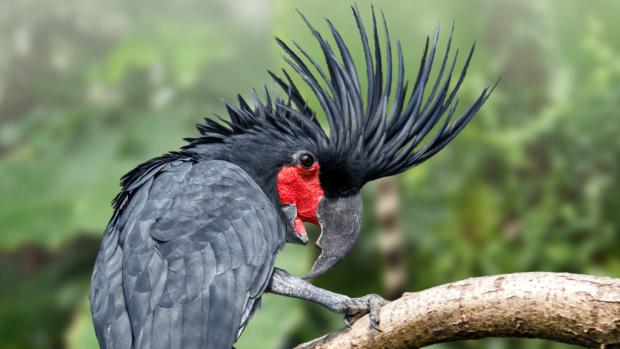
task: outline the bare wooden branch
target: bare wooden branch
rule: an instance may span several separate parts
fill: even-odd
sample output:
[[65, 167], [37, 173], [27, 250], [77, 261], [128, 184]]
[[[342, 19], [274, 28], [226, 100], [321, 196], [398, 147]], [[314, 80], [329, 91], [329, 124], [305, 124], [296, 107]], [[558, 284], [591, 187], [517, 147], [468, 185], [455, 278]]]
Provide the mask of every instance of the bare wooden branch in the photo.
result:
[[442, 342], [489, 337], [515, 337], [538, 338], [596, 348], [620, 348], [620, 279], [573, 274], [533, 272], [474, 278], [436, 287], [416, 293], [406, 293], [400, 298], [383, 307], [381, 315], [381, 333], [370, 329], [368, 316], [363, 317], [350, 327], [300, 345], [297, 349], [317, 348], [416, 348]]

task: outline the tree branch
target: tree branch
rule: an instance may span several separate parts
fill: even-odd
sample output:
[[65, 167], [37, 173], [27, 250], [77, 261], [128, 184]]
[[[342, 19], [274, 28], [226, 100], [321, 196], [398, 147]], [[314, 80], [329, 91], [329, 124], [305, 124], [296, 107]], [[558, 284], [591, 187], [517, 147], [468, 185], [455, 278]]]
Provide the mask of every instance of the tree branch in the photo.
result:
[[416, 293], [406, 293], [400, 298], [383, 307], [381, 315], [381, 333], [370, 329], [368, 316], [363, 317], [349, 328], [340, 330], [298, 346], [297, 349], [314, 348], [415, 348], [442, 342], [489, 337], [515, 337], [538, 338], [590, 347], [605, 348], [620, 348], [620, 279], [562, 273], [520, 273], [474, 278], [436, 287]]

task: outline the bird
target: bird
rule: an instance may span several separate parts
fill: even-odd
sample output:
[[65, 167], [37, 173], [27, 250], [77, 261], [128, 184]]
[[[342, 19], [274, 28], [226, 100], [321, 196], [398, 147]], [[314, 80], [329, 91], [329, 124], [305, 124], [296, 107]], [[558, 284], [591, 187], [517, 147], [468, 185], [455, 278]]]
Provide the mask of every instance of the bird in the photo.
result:
[[[142, 163], [121, 178], [121, 190], [113, 201], [114, 212], [106, 228], [93, 270], [89, 299], [96, 336], [101, 349], [232, 348], [260, 304], [264, 292], [312, 301], [344, 316], [347, 325], [369, 312], [371, 327], [380, 329], [379, 310], [387, 301], [375, 294], [353, 298], [316, 287], [306, 280], [329, 271], [348, 254], [360, 233], [363, 211], [360, 191], [366, 183], [382, 177], [397, 175], [430, 159], [458, 135], [488, 99], [497, 84], [486, 86], [470, 105], [457, 113], [457, 93], [466, 75], [476, 45], [472, 45], [461, 68], [457, 69], [458, 50], [452, 53], [453, 24], [443, 57], [436, 61], [440, 27], [425, 42], [414, 83], [406, 82], [404, 53], [400, 41], [393, 43], [384, 14], [372, 10], [372, 26], [366, 27], [357, 5], [351, 7], [364, 58], [359, 71], [350, 46], [328, 18], [326, 37], [300, 12], [301, 18], [320, 47], [322, 58], [312, 57], [304, 46], [276, 39], [287, 65], [279, 72], [268, 71], [272, 85], [226, 105], [227, 116], [209, 117], [197, 126], [198, 135], [187, 138], [185, 146]], [[288, 243], [306, 244], [309, 240], [304, 223], [315, 224], [322, 230], [316, 244], [321, 251], [308, 274], [300, 278], [274, 266], [277, 254]], [[312, 108], [302, 90], [318, 100], [318, 108]]]

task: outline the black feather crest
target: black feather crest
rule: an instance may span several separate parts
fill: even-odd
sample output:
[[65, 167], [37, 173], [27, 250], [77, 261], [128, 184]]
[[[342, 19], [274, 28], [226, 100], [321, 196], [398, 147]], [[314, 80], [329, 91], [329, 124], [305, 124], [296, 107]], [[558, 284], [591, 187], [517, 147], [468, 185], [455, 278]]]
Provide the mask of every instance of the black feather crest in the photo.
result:
[[[272, 97], [272, 93], [265, 86], [263, 99], [261, 99], [256, 91], [252, 89], [253, 105], [252, 108], [240, 94], [238, 98], [238, 106], [226, 102], [226, 107], [229, 120], [217, 115], [217, 120], [205, 118], [205, 123], [196, 126], [201, 135], [194, 138], [184, 138], [190, 143], [182, 148], [188, 150], [201, 144], [224, 143], [228, 138], [237, 135], [257, 133], [268, 136], [274, 140], [285, 140], [303, 137], [308, 141], [317, 144], [323, 144], [328, 140], [312, 111], [304, 104], [301, 96], [289, 77], [290, 86], [287, 90], [288, 102], [278, 97]], [[291, 103], [295, 104], [294, 108]]]
[[[223, 142], [228, 137], [236, 134], [267, 131], [272, 137], [303, 138], [316, 144], [321, 152], [330, 154], [330, 158], [346, 160], [364, 164], [360, 179], [364, 182], [400, 173], [427, 160], [450, 142], [465, 126], [486, 101], [497, 84], [484, 89], [474, 103], [459, 116], [454, 115], [458, 104], [457, 93], [464, 79], [476, 45], [471, 47], [455, 84], [451, 86], [458, 55], [457, 49], [451, 61], [452, 31], [434, 83], [428, 92], [427, 88], [438, 44], [439, 28], [436, 28], [432, 41], [427, 37], [416, 80], [410, 88], [405, 78], [404, 59], [400, 42], [396, 42], [396, 69], [394, 77], [393, 48], [385, 18], [381, 12], [384, 42], [382, 47], [374, 7], [372, 11], [372, 31], [370, 40], [358, 9], [355, 5], [352, 9], [363, 47], [368, 85], [365, 89], [361, 86], [358, 71], [348, 47], [331, 21], [326, 21], [338, 52], [300, 12], [302, 18], [319, 44], [323, 53], [326, 70], [299, 45], [293, 41], [294, 48], [276, 37], [277, 44], [286, 52], [285, 60], [317, 97], [329, 125], [329, 136], [322, 128], [297, 87], [284, 68], [282, 77], [270, 72], [274, 80], [286, 93], [288, 100], [272, 99], [266, 88], [264, 102], [254, 93], [255, 106], [253, 110], [240, 96], [238, 107], [227, 104], [230, 122], [220, 118], [220, 122], [209, 120], [197, 127], [203, 136], [188, 140], [192, 143], [188, 147], [201, 143]], [[437, 126], [434, 136], [429, 133]], [[385, 49], [385, 63], [381, 54]]]

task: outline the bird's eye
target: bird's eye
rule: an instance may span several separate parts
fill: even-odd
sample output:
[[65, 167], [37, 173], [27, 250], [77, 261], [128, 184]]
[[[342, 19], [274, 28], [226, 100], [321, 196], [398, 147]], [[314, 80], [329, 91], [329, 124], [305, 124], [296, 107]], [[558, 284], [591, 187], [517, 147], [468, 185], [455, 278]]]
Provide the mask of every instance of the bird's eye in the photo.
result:
[[314, 157], [311, 154], [307, 153], [302, 153], [299, 157], [299, 163], [302, 167], [306, 168], [310, 168], [314, 165], [315, 161]]

